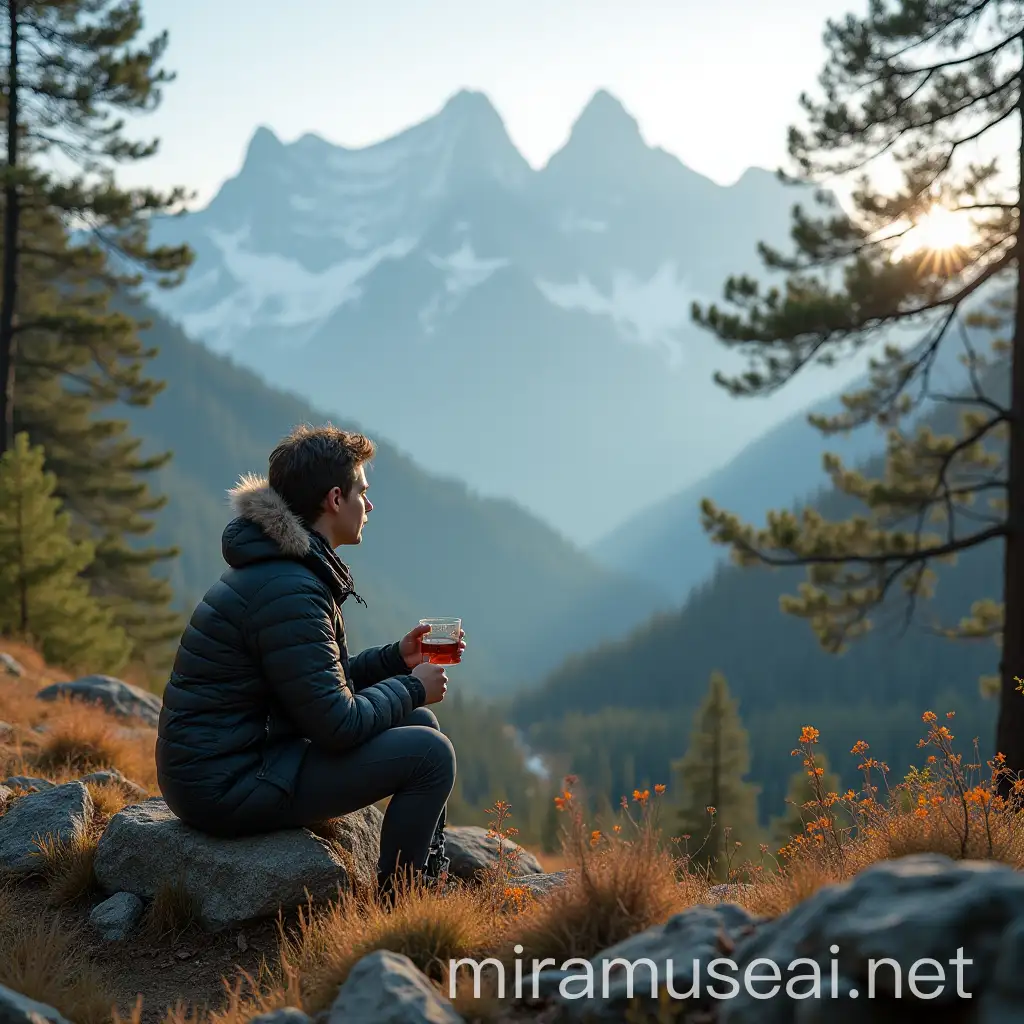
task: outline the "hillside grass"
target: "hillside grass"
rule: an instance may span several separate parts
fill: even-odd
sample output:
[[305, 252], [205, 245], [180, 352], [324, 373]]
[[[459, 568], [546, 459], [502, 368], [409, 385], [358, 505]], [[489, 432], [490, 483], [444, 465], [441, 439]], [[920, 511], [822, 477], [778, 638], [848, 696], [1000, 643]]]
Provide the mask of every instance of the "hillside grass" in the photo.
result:
[[[927, 710], [922, 716], [921, 765], [895, 781], [862, 740], [851, 749], [862, 777], [858, 791], [826, 792], [817, 756], [819, 730], [805, 725], [792, 752], [805, 769], [813, 797], [800, 808], [805, 830], [776, 851], [763, 844], [754, 856], [728, 851], [728, 870], [701, 858], [661, 823], [672, 795], [661, 783], [625, 798], [613, 818], [596, 826], [577, 805], [575, 777], [568, 776], [556, 801], [562, 824], [561, 853], [545, 858], [545, 868], [568, 872], [562, 884], [540, 898], [513, 881], [518, 876], [510, 805], [497, 800], [492, 808], [492, 833], [502, 846], [500, 861], [480, 884], [455, 883], [443, 893], [415, 885], [404, 886], [388, 910], [365, 888], [277, 921], [276, 951], [253, 972], [223, 978], [223, 994], [216, 1006], [202, 1005], [188, 990], [158, 1014], [164, 1024], [245, 1024], [260, 1013], [291, 1005], [313, 1015], [329, 1007], [357, 960], [374, 949], [405, 953], [447, 998], [450, 994], [448, 963], [466, 957], [495, 958], [511, 970], [517, 962], [588, 957], [693, 905], [719, 902], [711, 887], [723, 878], [736, 884], [728, 898], [768, 919], [784, 913], [823, 887], [849, 878], [874, 862], [927, 851], [1024, 867], [1024, 782], [1010, 779], [1009, 798], [1001, 797], [1002, 760], [967, 759], [956, 748], [952, 720]], [[37, 881], [43, 897], [42, 912], [17, 913], [23, 897], [10, 879], [0, 890], [0, 983], [55, 1007], [76, 1024], [142, 1021], [147, 1011], [144, 985], [134, 1006], [115, 1006], [110, 979], [82, 942], [81, 921], [96, 898], [91, 862], [101, 830], [130, 797], [117, 783], [89, 786], [94, 806], [91, 820], [68, 842], [40, 839]], [[43, 703], [33, 697], [38, 688], [61, 677], [29, 650], [9, 645], [4, 648], [26, 666], [26, 677], [0, 676], [0, 719], [14, 728], [0, 735], [0, 780], [12, 774], [42, 775], [56, 782], [93, 770], [112, 767], [156, 794], [152, 729], [130, 726], [82, 703]], [[484, 992], [474, 995], [469, 974], [455, 978], [453, 1002], [468, 1021], [526, 1020], [494, 991], [495, 973], [486, 974]], [[150, 907], [134, 941], [141, 943], [177, 935], [191, 923], [187, 898], [170, 886]], [[711, 812], [708, 830], [729, 827]], [[7, 809], [24, 795], [16, 792]]]

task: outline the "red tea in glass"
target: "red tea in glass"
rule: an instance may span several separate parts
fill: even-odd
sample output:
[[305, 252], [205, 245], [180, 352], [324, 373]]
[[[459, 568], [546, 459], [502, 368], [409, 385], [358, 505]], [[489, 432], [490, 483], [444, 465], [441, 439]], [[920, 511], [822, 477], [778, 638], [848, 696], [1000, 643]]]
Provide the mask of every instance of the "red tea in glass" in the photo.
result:
[[421, 649], [424, 656], [431, 663], [442, 665], [451, 665], [459, 663], [459, 646], [461, 638], [461, 618], [427, 618], [419, 620], [421, 625], [430, 625], [431, 631], [421, 637]]
[[422, 641], [423, 654], [429, 662], [442, 665], [449, 665], [458, 663], [458, 641], [444, 638], [437, 639], [427, 638]]

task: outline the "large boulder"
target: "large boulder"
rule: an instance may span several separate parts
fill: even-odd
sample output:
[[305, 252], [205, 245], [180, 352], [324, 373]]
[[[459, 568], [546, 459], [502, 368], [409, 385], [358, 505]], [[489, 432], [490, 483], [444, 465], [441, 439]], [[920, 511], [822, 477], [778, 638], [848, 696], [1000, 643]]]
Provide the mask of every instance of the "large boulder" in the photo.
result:
[[674, 915], [663, 923], [638, 933], [602, 951], [588, 960], [570, 966], [547, 969], [525, 979], [522, 989], [524, 996], [552, 997], [562, 1010], [557, 1020], [582, 1024], [586, 1022], [618, 1022], [623, 1020], [633, 999], [645, 1002], [656, 1015], [659, 989], [670, 979], [673, 993], [688, 992], [697, 970], [702, 994], [693, 1000], [692, 1009], [710, 1009], [711, 999], [704, 994], [706, 980], [703, 976], [711, 960], [729, 956], [737, 943], [755, 928], [759, 920], [737, 905], [724, 903], [716, 906], [696, 905]]
[[[990, 862], [958, 862], [937, 854], [922, 854], [874, 864], [844, 883], [820, 890], [787, 913], [763, 925], [734, 952], [737, 981], [756, 959], [763, 958], [778, 966], [780, 978], [762, 981], [721, 1002], [718, 1019], [724, 1024], [813, 1024], [836, 1020], [854, 1024], [903, 1019], [957, 1020], [969, 1018], [976, 1024], [1022, 1021], [1024, 1005], [1024, 875], [1009, 867]], [[810, 981], [787, 984], [795, 976], [811, 976], [814, 963], [819, 967], [821, 999], [798, 998], [810, 990]], [[760, 978], [771, 978], [774, 970], [763, 965], [754, 968]], [[831, 995], [833, 964], [838, 980], [838, 996]], [[780, 987], [772, 998], [758, 998], [775, 986]], [[790, 968], [796, 958], [808, 958]]]
[[27, 792], [44, 790], [53, 788], [55, 784], [47, 779], [39, 777], [22, 775], [15, 775], [4, 780], [2, 784], [8, 788]]
[[464, 1024], [464, 1019], [405, 955], [382, 949], [363, 956], [351, 970], [329, 1011], [328, 1024], [348, 1024], [355, 1021], [377, 1024]]
[[380, 857], [380, 834], [384, 815], [374, 804], [346, 815], [330, 819], [311, 830], [334, 843], [343, 851], [341, 860], [361, 885], [371, 885], [376, 882], [378, 861]]
[[85, 785], [77, 781], [27, 794], [12, 802], [10, 807], [0, 818], [0, 871], [16, 875], [35, 874], [40, 869], [39, 847], [35, 841], [49, 836], [59, 841], [70, 841], [87, 826], [93, 811], [92, 799]]
[[[499, 840], [497, 836], [491, 836], [487, 829], [477, 826], [447, 826], [445, 830], [445, 853], [450, 859], [449, 871], [455, 877], [469, 881], [476, 880], [481, 872], [498, 864], [499, 856]], [[510, 839], [504, 838], [500, 841], [506, 858], [510, 851], [518, 851], [518, 875], [541, 874], [544, 870], [537, 858]]]
[[90, 675], [73, 681], [54, 683], [40, 690], [36, 696], [42, 700], [51, 701], [67, 698], [100, 705], [109, 712], [124, 718], [137, 718], [156, 728], [158, 724], [162, 701], [158, 696], [116, 678], [104, 675]]
[[[276, 915], [279, 909], [288, 910], [307, 903], [307, 895], [316, 901], [332, 898], [350, 886], [350, 874], [344, 860], [354, 857], [356, 875], [375, 873], [376, 867], [361, 863], [362, 851], [373, 848], [370, 839], [353, 843], [354, 852], [338, 850], [333, 843], [305, 829], [290, 829], [251, 837], [224, 839], [209, 836], [187, 826], [173, 814], [162, 799], [155, 798], [125, 808], [112, 818], [99, 842], [94, 865], [97, 881], [105, 893], [127, 892], [151, 900], [164, 885], [179, 881], [194, 905], [200, 924], [209, 931], [217, 931]], [[353, 817], [351, 828], [370, 828], [365, 817]]]

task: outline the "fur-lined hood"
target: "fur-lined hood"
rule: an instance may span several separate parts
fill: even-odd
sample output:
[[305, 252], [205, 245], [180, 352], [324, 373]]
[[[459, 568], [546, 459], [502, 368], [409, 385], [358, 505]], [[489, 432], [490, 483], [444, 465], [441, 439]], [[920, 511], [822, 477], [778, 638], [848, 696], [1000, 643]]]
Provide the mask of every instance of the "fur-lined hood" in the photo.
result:
[[226, 562], [233, 567], [283, 558], [302, 561], [327, 583], [338, 601], [343, 602], [350, 593], [363, 606], [367, 603], [355, 592], [352, 576], [348, 567], [319, 533], [309, 530], [288, 505], [281, 494], [272, 488], [266, 478], [246, 473], [228, 493], [229, 501], [235, 517], [227, 526], [222, 537], [222, 552]]
[[298, 517], [291, 510], [280, 493], [271, 488], [266, 478], [253, 474], [245, 474], [239, 480], [238, 484], [227, 492], [234, 515], [255, 523], [280, 549], [283, 554], [299, 558], [306, 556], [311, 548], [311, 540], [309, 532]]

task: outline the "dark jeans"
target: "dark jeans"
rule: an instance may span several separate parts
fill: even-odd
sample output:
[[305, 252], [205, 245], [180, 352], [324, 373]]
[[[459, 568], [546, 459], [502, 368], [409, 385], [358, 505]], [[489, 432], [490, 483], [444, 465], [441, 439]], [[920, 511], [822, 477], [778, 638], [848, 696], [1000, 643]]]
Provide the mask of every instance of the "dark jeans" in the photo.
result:
[[389, 796], [381, 831], [378, 872], [383, 878], [397, 871], [423, 870], [437, 826], [445, 824], [443, 817], [454, 783], [456, 768], [455, 751], [449, 739], [441, 732], [437, 718], [427, 706], [414, 710], [401, 725], [389, 729], [349, 752], [337, 755], [312, 745], [305, 755], [293, 796], [282, 810], [282, 822], [277, 827], [302, 827], [359, 810]]

